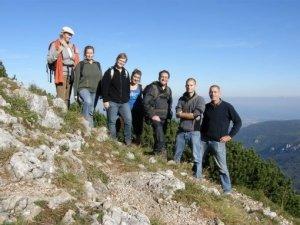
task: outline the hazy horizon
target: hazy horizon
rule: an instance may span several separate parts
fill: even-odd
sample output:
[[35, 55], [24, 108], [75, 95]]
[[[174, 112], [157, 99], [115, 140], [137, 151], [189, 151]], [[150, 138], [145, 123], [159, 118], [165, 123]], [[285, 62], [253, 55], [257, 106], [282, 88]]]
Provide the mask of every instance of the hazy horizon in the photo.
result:
[[[233, 105], [240, 116], [243, 122], [243, 127], [247, 126], [251, 124], [261, 122], [275, 120], [296, 120], [300, 119], [300, 104], [292, 104], [298, 101], [300, 103], [300, 97], [238, 97], [224, 97], [223, 99]], [[179, 96], [173, 96], [173, 110], [175, 113], [175, 108], [178, 101]], [[103, 113], [102, 99], [98, 104], [97, 108]], [[209, 98], [204, 96], [206, 102], [209, 102]]]
[[[86, 45], [93, 45], [95, 49], [95, 59], [101, 62], [103, 72], [114, 64], [116, 56], [121, 52], [126, 52], [128, 56], [126, 67], [130, 73], [135, 68], [139, 68], [143, 72], [142, 79], [142, 84], [148, 84], [152, 81], [157, 79], [159, 70], [168, 69], [171, 75], [170, 84], [174, 94], [180, 95], [184, 90], [184, 82], [189, 77], [194, 77], [198, 81], [200, 94], [206, 94], [209, 86], [213, 84], [220, 84], [224, 96], [289, 96], [300, 95], [300, 66], [299, 62], [300, 54], [300, 26], [299, 1], [204, 1], [190, 0], [182, 1], [164, 0], [142, 1], [138, 0], [128, 1], [86, 1], [86, 5], [91, 5], [87, 13], [86, 17], [82, 18], [82, 2], [77, 0], [72, 1], [72, 10], [50, 10], [56, 2], [62, 9], [70, 8], [69, 2], [56, 0], [50, 1], [26, 0], [28, 1], [2, 0], [0, 18], [3, 22], [1, 26], [0, 47], [0, 58], [4, 63], [9, 74], [16, 74], [17, 78], [28, 84], [33, 82], [50, 92], [55, 92], [55, 85], [47, 82], [46, 65], [46, 57], [49, 43], [57, 38], [63, 26], [69, 26], [76, 32], [71, 41], [80, 49], [80, 57], [83, 57], [82, 51]], [[121, 12], [121, 18], [112, 16], [115, 12]]]

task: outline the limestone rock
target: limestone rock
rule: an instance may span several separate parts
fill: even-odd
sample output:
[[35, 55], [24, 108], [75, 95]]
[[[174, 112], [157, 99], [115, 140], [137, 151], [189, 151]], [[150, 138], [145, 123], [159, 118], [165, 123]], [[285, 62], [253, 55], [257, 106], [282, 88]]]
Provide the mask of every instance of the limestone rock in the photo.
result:
[[2, 214], [3, 218], [1, 219], [0, 220], [5, 220], [1, 222], [3, 222], [9, 218], [9, 217], [22, 215], [20, 216], [24, 217], [27, 220], [31, 220], [37, 215], [40, 213], [41, 209], [39, 206], [35, 205], [33, 199], [31, 199], [27, 197], [16, 195], [18, 196], [12, 196], [7, 198], [1, 199], [0, 204], [0, 214]]
[[269, 207], [267, 209], [266, 207], [263, 211], [263, 214], [268, 217], [272, 219], [274, 219], [276, 216], [277, 218], [277, 216], [276, 212], [272, 212]]
[[127, 183], [129, 182], [130, 184], [139, 190], [139, 189], [146, 190], [150, 191], [154, 193], [154, 195], [162, 197], [167, 200], [171, 199], [174, 194], [175, 191], [185, 189], [185, 183], [181, 181], [172, 174], [174, 173], [170, 170], [166, 170], [168, 171], [161, 171], [153, 173], [149, 172], [131, 173], [130, 173], [126, 176], [125, 177]]
[[212, 194], [216, 196], [220, 196], [221, 194], [219, 190], [217, 188], [213, 187], [207, 187], [203, 185], [200, 186], [202, 190], [208, 193]]
[[34, 94], [30, 94], [28, 100], [28, 106], [30, 109], [32, 111], [36, 113], [41, 116], [44, 116], [48, 110], [49, 106], [48, 101], [46, 96], [41, 96]]
[[135, 157], [133, 153], [129, 152], [126, 154], [126, 159], [133, 160], [135, 159]]
[[12, 125], [12, 129], [13, 129], [11, 133], [16, 137], [23, 137], [27, 135], [27, 133], [26, 129], [22, 124], [16, 123]]
[[67, 134], [67, 138], [61, 139], [62, 140], [57, 140], [55, 144], [59, 146], [59, 148], [65, 151], [80, 151], [82, 146], [83, 145], [85, 144], [85, 140], [80, 136], [76, 134]]
[[27, 101], [28, 106], [30, 110], [38, 114], [39, 118], [38, 123], [42, 126], [49, 128], [56, 129], [54, 130], [59, 130], [64, 121], [63, 120], [63, 119], [56, 115], [53, 110], [49, 106], [48, 101], [46, 96], [40, 96], [32, 93], [26, 89], [22, 87], [23, 88], [17, 89], [14, 92], [17, 96], [25, 98]]
[[8, 132], [5, 130], [1, 128], [0, 129], [0, 150], [3, 149], [5, 149], [13, 147], [20, 148], [24, 147], [24, 144], [19, 141], [13, 136]]
[[27, 148], [23, 151], [17, 152], [11, 157], [9, 165], [10, 170], [13, 172], [14, 176], [17, 180], [30, 180], [40, 178], [47, 174], [52, 174], [54, 171], [54, 161], [53, 163], [54, 157], [53, 152], [47, 146], [43, 145], [38, 148], [34, 149]]
[[96, 137], [99, 142], [101, 142], [105, 141], [109, 139], [108, 132], [107, 128], [105, 127], [101, 127], [97, 129], [95, 133]]
[[2, 109], [0, 109], [0, 123], [3, 122], [1, 123], [8, 124], [13, 124], [17, 123], [17, 118], [5, 113], [6, 112]]
[[167, 165], [176, 165], [176, 162], [173, 160], [169, 160], [167, 163]]
[[62, 118], [56, 115], [52, 109], [48, 109], [45, 113], [43, 117], [39, 119], [38, 123], [42, 126], [49, 128], [56, 129], [54, 130], [59, 130], [64, 122]]
[[64, 216], [62, 220], [62, 223], [66, 225], [69, 225], [75, 223], [75, 220], [73, 219], [73, 215], [75, 215], [75, 212], [72, 210], [68, 210]]
[[158, 161], [153, 157], [150, 157], [149, 159], [149, 163], [154, 164]]
[[138, 164], [138, 167], [142, 170], [146, 169], [146, 167], [142, 164]]
[[117, 207], [113, 206], [115, 207], [110, 208], [104, 213], [102, 225], [107, 225], [150, 225], [150, 221], [148, 218], [148, 217], [141, 213], [136, 210], [132, 210], [131, 212], [123, 212], [121, 208]]
[[10, 103], [7, 103], [5, 99], [0, 95], [0, 107], [9, 107], [10, 108], [11, 107]]
[[93, 186], [94, 185], [90, 182], [86, 181], [84, 185], [85, 195], [86, 198], [88, 200], [86, 201], [95, 202], [97, 197], [97, 193]]
[[57, 208], [61, 205], [72, 200], [75, 200], [75, 198], [70, 195], [70, 194], [66, 192], [62, 192], [62, 193], [50, 199], [49, 204], [48, 202], [48, 207], [52, 209], [56, 209]]
[[53, 105], [54, 107], [59, 109], [64, 113], [68, 112], [67, 111], [67, 107], [64, 101], [65, 100], [63, 100], [60, 98], [55, 98], [53, 101]]

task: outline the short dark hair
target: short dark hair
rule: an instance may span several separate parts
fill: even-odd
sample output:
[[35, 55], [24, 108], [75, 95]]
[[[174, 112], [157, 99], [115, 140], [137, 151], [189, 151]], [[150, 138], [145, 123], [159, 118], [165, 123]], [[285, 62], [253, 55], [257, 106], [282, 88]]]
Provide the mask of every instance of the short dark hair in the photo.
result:
[[126, 54], [127, 53], [121, 53], [117, 56], [116, 61], [118, 61], [118, 59], [122, 58], [126, 59], [126, 63], [128, 59], [128, 58]]
[[92, 49], [94, 54], [94, 47], [90, 45], [86, 46], [85, 45], [84, 52], [84, 56], [85, 56], [88, 49]]
[[186, 85], [189, 81], [193, 81], [196, 85], [196, 80], [193, 78], [189, 78], [186, 80]]
[[134, 69], [131, 75], [131, 80], [132, 78], [134, 75], [134, 74], [138, 74], [138, 75], [142, 76], [142, 72], [138, 69], [136, 69], [138, 68]]
[[170, 78], [170, 74], [169, 71], [165, 70], [163, 70], [159, 72], [159, 80], [162, 74], [163, 73], [167, 73], [168, 74], [168, 78]]
[[217, 88], [220, 92], [220, 86], [215, 84], [213, 85], [211, 85], [209, 89], [210, 92], [212, 88]]

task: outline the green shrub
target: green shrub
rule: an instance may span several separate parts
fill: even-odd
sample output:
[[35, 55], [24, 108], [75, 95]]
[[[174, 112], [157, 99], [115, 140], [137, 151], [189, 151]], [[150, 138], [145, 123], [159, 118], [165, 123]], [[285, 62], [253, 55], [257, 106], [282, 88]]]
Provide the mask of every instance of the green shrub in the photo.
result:
[[[278, 166], [272, 161], [262, 159], [253, 149], [245, 149], [242, 144], [232, 141], [227, 143], [227, 162], [230, 173], [231, 180], [233, 185], [244, 186], [251, 189], [251, 190], [260, 191], [267, 197], [281, 208], [285, 210], [295, 217], [300, 217], [300, 201], [299, 197], [294, 190], [290, 179], [286, 178]], [[206, 164], [211, 179], [219, 181], [218, 169], [212, 157], [208, 156]]]
[[0, 77], [7, 77], [8, 76], [6, 72], [5, 66], [3, 64], [1, 60], [0, 61]]
[[95, 112], [93, 117], [94, 121], [94, 126], [97, 127], [107, 126], [107, 121], [106, 116], [101, 113], [97, 112]]

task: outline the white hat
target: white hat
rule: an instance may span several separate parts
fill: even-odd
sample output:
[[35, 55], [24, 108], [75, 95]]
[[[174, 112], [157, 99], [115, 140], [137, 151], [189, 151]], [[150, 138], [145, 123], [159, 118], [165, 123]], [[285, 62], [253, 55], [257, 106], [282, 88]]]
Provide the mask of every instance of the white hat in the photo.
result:
[[73, 30], [74, 29], [72, 29], [69, 27], [66, 26], [62, 28], [61, 32], [62, 34], [66, 32], [71, 34], [74, 35], [75, 34]]

